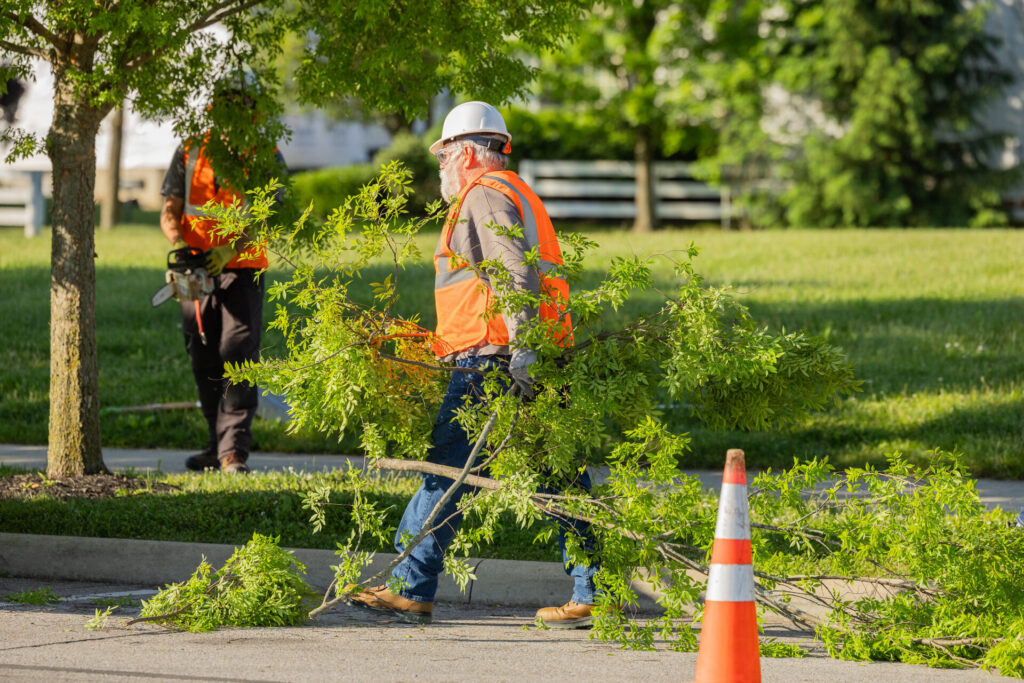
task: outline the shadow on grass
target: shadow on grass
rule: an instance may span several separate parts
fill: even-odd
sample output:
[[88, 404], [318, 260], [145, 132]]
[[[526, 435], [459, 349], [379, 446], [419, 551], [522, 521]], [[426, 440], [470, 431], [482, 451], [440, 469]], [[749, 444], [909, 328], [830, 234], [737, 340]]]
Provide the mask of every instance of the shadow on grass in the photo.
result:
[[691, 423], [673, 420], [674, 426], [681, 431], [689, 431], [692, 437], [692, 452], [679, 461], [682, 468], [721, 468], [727, 448], [741, 448], [746, 451], [748, 465], [758, 468], [789, 468], [794, 460], [827, 457], [837, 467], [872, 465], [878, 467], [884, 466], [888, 455], [898, 450], [916, 464], [926, 465], [930, 461], [929, 451], [940, 449], [948, 452], [959, 451], [967, 468], [975, 475], [1009, 479], [1024, 479], [1024, 459], [1022, 455], [1022, 426], [1024, 422], [1024, 399], [1000, 405], [982, 408], [954, 408], [945, 414], [918, 422], [887, 427], [843, 424], [787, 429], [770, 432], [715, 432]]
[[[1024, 409], [1017, 397], [1024, 382], [1024, 360], [1017, 334], [1018, 321], [1024, 318], [1024, 297], [971, 301], [924, 297], [890, 300], [764, 302], [755, 299], [761, 282], [730, 283], [742, 294], [749, 292], [753, 317], [775, 329], [802, 329], [824, 336], [847, 352], [858, 378], [865, 380], [863, 397], [889, 416], [872, 422], [871, 413], [851, 403], [825, 411], [802, 427], [768, 433], [713, 433], [689, 422], [684, 414], [668, 416], [672, 422], [695, 436], [693, 461], [719, 467], [724, 448], [745, 445], [774, 465], [788, 465], [793, 458], [829, 454], [836, 463], [882, 462], [885, 454], [899, 448], [921, 459], [930, 448], [961, 448], [977, 473], [999, 476], [1024, 476], [1020, 424], [1024, 424]], [[116, 406], [194, 400], [195, 392], [182, 342], [178, 307], [171, 303], [154, 310], [150, 305], [151, 294], [163, 284], [163, 268], [107, 267], [97, 262], [97, 317], [101, 406]], [[47, 432], [49, 268], [12, 267], [0, 271], [0, 333], [6, 341], [0, 351], [0, 442], [45, 443]], [[205, 428], [197, 412], [103, 417], [105, 444], [194, 448], [205, 438]], [[402, 295], [395, 312], [405, 316], [417, 314], [424, 327], [433, 326], [433, 269], [425, 257], [424, 263], [399, 272]], [[257, 439], [265, 450], [338, 451], [333, 438], [305, 435], [297, 441], [277, 426], [257, 426]], [[661, 296], [653, 292], [640, 295], [635, 305], [608, 319], [609, 327], [661, 306]], [[948, 393], [978, 393], [987, 405], [959, 406]], [[366, 269], [365, 282], [380, 281], [394, 269], [382, 264]], [[604, 272], [594, 268], [585, 273], [584, 286], [595, 286]], [[915, 413], [931, 415], [922, 420], [910, 414], [901, 401], [918, 401]], [[277, 338], [267, 333], [264, 346], [272, 353], [280, 352]], [[673, 276], [660, 274], [657, 286], [671, 292]], [[370, 301], [369, 287], [357, 287], [354, 296]], [[801, 282], [812, 293], [817, 283]], [[850, 410], [858, 424], [848, 425]]]
[[855, 362], [858, 376], [872, 381], [866, 390], [910, 391], [967, 390], [987, 384], [1005, 384], [1024, 376], [1024, 356], [1018, 339], [1017, 324], [1024, 316], [1024, 298], [1012, 297], [998, 300], [960, 301], [932, 298], [820, 303], [754, 303], [749, 307], [757, 319], [773, 328], [800, 329], [823, 335], [846, 350]]

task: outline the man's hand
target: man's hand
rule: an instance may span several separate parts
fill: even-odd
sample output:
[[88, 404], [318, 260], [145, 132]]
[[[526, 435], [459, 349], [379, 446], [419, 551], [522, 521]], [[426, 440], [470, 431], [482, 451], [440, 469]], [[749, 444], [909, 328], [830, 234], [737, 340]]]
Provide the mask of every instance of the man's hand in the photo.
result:
[[214, 247], [207, 252], [206, 266], [209, 276], [216, 276], [220, 274], [224, 268], [238, 253], [231, 245], [222, 245], [224, 246]]
[[533, 388], [536, 380], [531, 377], [530, 372], [530, 366], [537, 362], [537, 357], [534, 351], [527, 349], [517, 349], [513, 351], [509, 366], [509, 372], [513, 380], [521, 395], [527, 399], [531, 399], [535, 397], [536, 393]]
[[184, 240], [180, 237], [174, 241], [171, 250], [176, 250], [184, 248], [188, 246]]

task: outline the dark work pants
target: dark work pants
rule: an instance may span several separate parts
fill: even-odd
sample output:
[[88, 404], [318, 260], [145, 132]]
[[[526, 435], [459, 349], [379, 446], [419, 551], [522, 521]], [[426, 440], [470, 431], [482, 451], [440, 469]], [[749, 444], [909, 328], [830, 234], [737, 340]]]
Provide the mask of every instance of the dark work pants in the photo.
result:
[[224, 378], [224, 362], [237, 363], [246, 360], [258, 361], [261, 336], [264, 283], [261, 277], [257, 283], [255, 269], [233, 269], [224, 271], [215, 280], [217, 284], [215, 291], [200, 302], [200, 313], [207, 343], [202, 343], [195, 314], [195, 304], [191, 301], [182, 303], [184, 337], [198, 391], [203, 414], [208, 424], [209, 433], [207, 446], [221, 458], [233, 452], [244, 461], [247, 457], [252, 439], [251, 425], [258, 403], [257, 387], [245, 384], [235, 385]]

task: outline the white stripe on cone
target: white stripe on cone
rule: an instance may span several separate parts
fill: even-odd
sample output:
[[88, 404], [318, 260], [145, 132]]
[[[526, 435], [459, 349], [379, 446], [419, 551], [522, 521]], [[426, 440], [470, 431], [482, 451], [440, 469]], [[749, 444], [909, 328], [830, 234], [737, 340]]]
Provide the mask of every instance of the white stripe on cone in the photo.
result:
[[749, 602], [755, 599], [754, 592], [753, 573], [752, 564], [733, 565], [711, 564], [705, 597], [705, 601], [734, 602]]
[[715, 538], [735, 540], [750, 539], [750, 533], [747, 494], [747, 485], [739, 484], [723, 483], [721, 491], [717, 521], [715, 534]]

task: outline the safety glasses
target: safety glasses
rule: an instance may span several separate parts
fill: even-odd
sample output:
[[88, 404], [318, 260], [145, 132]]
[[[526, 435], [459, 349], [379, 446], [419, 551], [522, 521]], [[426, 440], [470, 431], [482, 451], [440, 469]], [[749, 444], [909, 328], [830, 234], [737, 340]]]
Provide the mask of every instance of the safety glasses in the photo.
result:
[[462, 149], [463, 145], [459, 144], [455, 144], [439, 149], [435, 154], [440, 166], [445, 166], [447, 162], [455, 156]]

